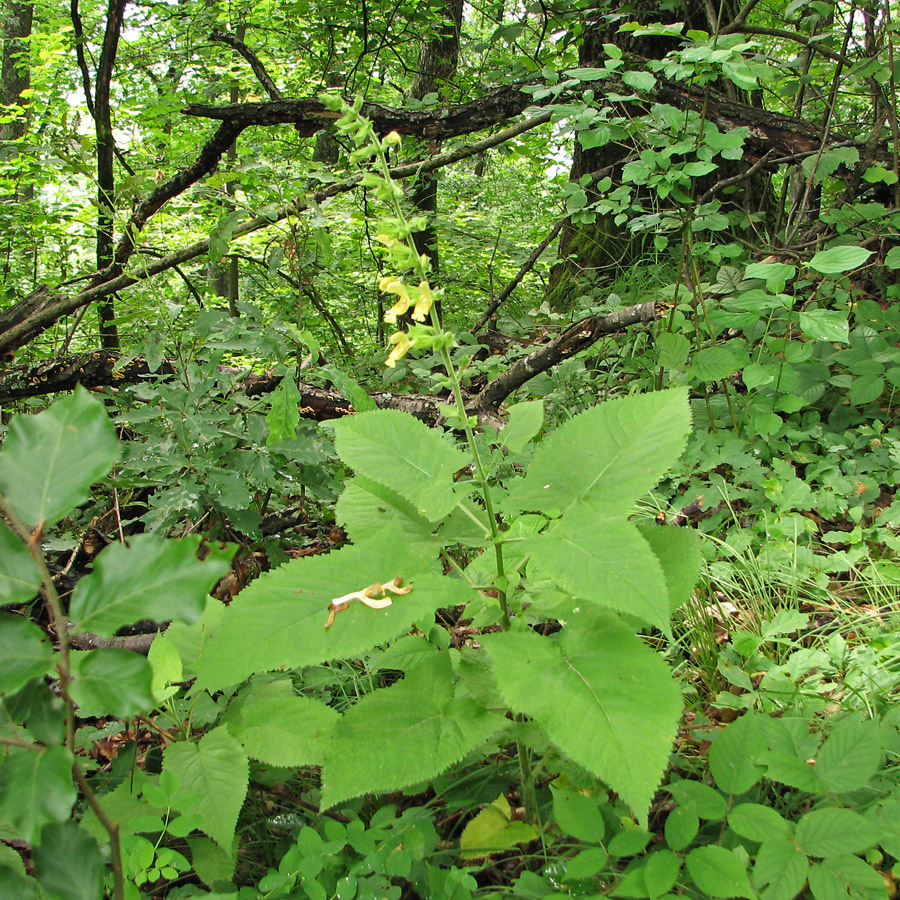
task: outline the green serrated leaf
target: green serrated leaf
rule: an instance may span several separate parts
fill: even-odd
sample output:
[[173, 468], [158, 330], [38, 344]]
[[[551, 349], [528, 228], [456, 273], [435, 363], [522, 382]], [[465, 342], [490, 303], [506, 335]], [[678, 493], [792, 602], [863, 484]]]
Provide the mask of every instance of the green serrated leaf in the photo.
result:
[[[0, 854], [0, 895], [8, 900], [37, 900], [37, 884], [35, 880], [26, 876], [18, 867], [14, 869], [7, 865], [5, 859]], [[18, 857], [16, 853], [9, 848], [4, 848], [12, 853]]]
[[72, 654], [74, 680], [70, 685], [70, 696], [80, 706], [83, 715], [105, 716], [110, 715], [122, 718], [150, 710], [156, 705], [151, 687], [152, 681], [152, 671], [146, 658], [138, 653], [118, 648], [107, 648]]
[[861, 852], [876, 844], [880, 836], [880, 830], [876, 825], [852, 810], [843, 808], [819, 808], [806, 813], [797, 824], [796, 833], [796, 842], [810, 856], [822, 857], [844, 853], [854, 853]]
[[884, 876], [862, 860], [849, 854], [839, 854], [811, 866], [808, 874], [809, 888], [815, 900], [844, 900], [848, 898], [855, 900], [883, 900], [887, 894]]
[[245, 701], [239, 704], [235, 715], [228, 718], [227, 726], [232, 735], [239, 740], [250, 757], [270, 765], [283, 767], [307, 765], [321, 765], [327, 740], [339, 716], [335, 710], [315, 700], [293, 694], [284, 696], [267, 686], [251, 688]]
[[719, 732], [709, 751], [709, 759], [710, 771], [715, 779], [717, 788], [725, 793], [741, 794], [748, 790], [757, 783], [765, 772], [765, 767], [755, 761], [769, 751], [764, 734], [758, 726], [755, 717], [749, 714], [741, 717]]
[[427, 543], [433, 540], [432, 533], [434, 526], [423, 516], [419, 514], [413, 504], [383, 484], [364, 476], [357, 475], [346, 483], [335, 510], [336, 519], [343, 526], [355, 544], [382, 534], [386, 526], [395, 521], [408, 540]]
[[73, 821], [48, 824], [43, 828], [40, 846], [34, 849], [34, 867], [37, 880], [43, 889], [55, 900], [95, 900], [102, 895], [104, 874], [106, 867], [96, 840]]
[[184, 674], [182, 661], [174, 642], [170, 637], [158, 633], [150, 647], [147, 658], [152, 670], [152, 679], [151, 688], [154, 697], [158, 704], [178, 691], [177, 683], [184, 680]]
[[565, 590], [599, 605], [631, 614], [664, 631], [668, 630], [670, 613], [667, 587], [660, 562], [636, 527], [630, 522], [597, 514], [590, 506], [579, 504], [570, 508], [556, 528], [525, 541], [525, 549], [531, 556], [531, 565], [539, 576], [550, 580]]
[[790, 835], [793, 830], [791, 824], [786, 820], [775, 809], [756, 803], [742, 803], [736, 805], [728, 814], [728, 825], [736, 833], [751, 840], [762, 843], [776, 835]]
[[629, 512], [636, 500], [653, 487], [677, 460], [684, 448], [690, 426], [690, 413], [685, 389], [670, 390], [618, 398], [595, 406], [567, 421], [541, 442], [526, 478], [511, 483], [507, 507], [523, 510], [563, 510], [577, 500], [586, 499], [609, 516]]
[[695, 884], [705, 896], [716, 898], [749, 898], [755, 900], [756, 895], [749, 882], [745, 865], [738, 855], [723, 847], [711, 845], [696, 848], [690, 851], [685, 860], [685, 865]]
[[190, 798], [189, 811], [199, 816], [201, 829], [227, 852], [231, 852], [237, 819], [247, 791], [249, 774], [249, 760], [239, 742], [223, 727], [218, 727], [204, 735], [198, 743], [184, 742], [169, 745], [164, 752], [164, 771], [175, 775], [179, 786], [176, 798]]
[[816, 309], [798, 314], [798, 322], [801, 329], [807, 337], [828, 342], [834, 342], [849, 343], [849, 325], [846, 312]]
[[34, 598], [41, 583], [41, 576], [36, 563], [25, 543], [0, 519], [0, 607], [15, 604], [27, 602]]
[[88, 498], [90, 485], [104, 477], [118, 456], [119, 449], [115, 429], [103, 404], [79, 386], [74, 393], [35, 415], [20, 415], [13, 418], [0, 455], [0, 490], [18, 517], [29, 525], [53, 524]]
[[654, 525], [637, 526], [640, 533], [650, 546], [661, 566], [668, 591], [669, 608], [672, 613], [689, 599], [698, 579], [701, 565], [701, 553], [699, 535], [693, 530], [688, 528], [662, 527]]
[[[431, 560], [415, 554], [395, 525], [376, 538], [323, 555], [294, 560], [274, 572], [264, 574], [238, 596], [226, 610], [219, 624], [213, 627], [197, 666], [199, 675], [197, 688], [216, 689], [238, 683], [253, 673], [318, 664], [335, 659], [356, 657], [409, 631], [414, 623], [433, 619], [434, 609], [462, 604], [478, 595], [458, 579], [427, 574], [434, 566]], [[332, 628], [326, 629], [330, 602], [335, 598], [399, 576], [413, 588], [410, 593], [395, 597], [390, 608], [372, 610], [356, 600], [347, 609], [336, 612]]]
[[375, 402], [358, 382], [334, 365], [326, 365], [321, 367], [321, 371], [329, 377], [343, 397], [349, 401], [357, 413], [366, 412], [377, 408]]
[[683, 334], [677, 333], [663, 332], [656, 337], [657, 364], [661, 367], [668, 370], [680, 370], [686, 363], [690, 349], [690, 342]]
[[10, 747], [5, 760], [0, 767], [0, 817], [5, 818], [16, 830], [16, 837], [35, 845], [39, 844], [41, 831], [45, 824], [64, 821], [69, 818], [77, 794], [72, 778], [73, 756], [63, 746], [53, 746], [44, 749], [34, 750]]
[[147, 618], [158, 621], [177, 620], [196, 623], [202, 615], [208, 592], [227, 571], [233, 548], [223, 551], [213, 549], [202, 563], [196, 556], [201, 538], [194, 536], [169, 541], [149, 533], [130, 537], [131, 547], [114, 543], [102, 551], [91, 574], [79, 580], [73, 595], [70, 612], [74, 630], [110, 635], [123, 626]]
[[267, 446], [287, 441], [293, 441], [296, 436], [296, 430], [301, 418], [299, 410], [302, 402], [302, 396], [292, 374], [286, 373], [276, 389], [271, 396], [270, 409], [266, 417], [266, 422], [269, 432], [266, 442]]
[[837, 792], [853, 791], [862, 787], [879, 769], [883, 756], [879, 725], [875, 720], [861, 721], [848, 720], [841, 723], [831, 732], [822, 745], [816, 757], [816, 772], [827, 790]]
[[233, 877], [238, 859], [237, 854], [226, 852], [214, 842], [206, 838], [194, 838], [188, 837], [187, 842], [191, 852], [191, 860], [194, 871], [204, 884], [211, 887], [218, 882], [229, 882]]
[[871, 257], [874, 252], [857, 246], [839, 246], [817, 252], [808, 263], [809, 267], [822, 274], [840, 274], [856, 268], [862, 265]]
[[15, 692], [33, 678], [49, 673], [54, 657], [53, 649], [40, 628], [20, 616], [3, 613], [0, 616], [0, 694], [9, 694]]
[[483, 635], [484, 648], [492, 660], [497, 685], [510, 708], [533, 718], [564, 753], [602, 779], [632, 807], [642, 824], [666, 763], [681, 713], [681, 696], [665, 662], [610, 613], [590, 607], [571, 616], [557, 641], [550, 641], [530, 631]]
[[505, 719], [501, 714], [488, 711], [472, 698], [454, 699], [451, 660], [446, 652], [425, 660], [402, 680], [389, 687], [367, 694], [338, 721], [329, 744], [323, 771], [322, 808], [329, 808], [362, 794], [398, 790], [440, 774], [504, 726]]
[[764, 842], [759, 849], [752, 873], [753, 884], [761, 893], [765, 900], [794, 900], [806, 883], [809, 866], [808, 858], [795, 844], [791, 839], [779, 835]]
[[726, 347], [718, 346], [712, 346], [699, 351], [693, 355], [688, 371], [690, 376], [704, 383], [720, 381], [735, 373], [740, 367], [740, 361], [737, 356]]
[[437, 521], [452, 510], [459, 498], [454, 490], [454, 474], [469, 462], [468, 457], [437, 432], [408, 414], [397, 410], [376, 410], [344, 418], [332, 423], [336, 437], [335, 445], [340, 457], [357, 472], [387, 486], [414, 504], [417, 510], [430, 521]]
[[519, 402], [507, 408], [508, 422], [499, 435], [499, 444], [514, 453], [520, 452], [538, 433], [543, 426], [543, 419], [544, 409], [542, 399]]

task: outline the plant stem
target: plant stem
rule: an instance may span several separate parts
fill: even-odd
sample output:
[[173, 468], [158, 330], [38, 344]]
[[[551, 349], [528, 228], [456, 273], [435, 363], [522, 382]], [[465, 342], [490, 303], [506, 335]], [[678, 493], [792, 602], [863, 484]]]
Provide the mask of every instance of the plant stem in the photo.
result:
[[[68, 690], [71, 679], [69, 624], [40, 545], [43, 522], [32, 533], [13, 511], [4, 497], [0, 494], [0, 511], [21, 539], [25, 542], [41, 576], [43, 593], [57, 637], [59, 656], [57, 671], [59, 675], [60, 694], [64, 702], [65, 714], [65, 746], [74, 756], [75, 746], [75, 707]], [[94, 811], [110, 838], [111, 863], [114, 879], [114, 900], [124, 900], [123, 868], [118, 833], [119, 826], [108, 815], [101, 805], [76, 759], [73, 763], [73, 778], [85, 799]]]
[[113, 871], [115, 900], [124, 900], [124, 887], [123, 870], [119, 837], [119, 825], [109, 817], [90, 785], [80, 766], [79, 760], [75, 760], [73, 764], [73, 776], [87, 802], [109, 835], [110, 841], [110, 863]]

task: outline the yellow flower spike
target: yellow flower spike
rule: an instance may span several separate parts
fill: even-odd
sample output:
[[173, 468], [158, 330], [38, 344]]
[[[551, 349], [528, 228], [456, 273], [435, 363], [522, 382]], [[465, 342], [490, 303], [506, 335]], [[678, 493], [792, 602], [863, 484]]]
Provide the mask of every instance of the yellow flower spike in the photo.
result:
[[412, 319], [419, 322], [425, 322], [429, 314], [435, 299], [427, 280], [422, 280], [418, 286], [419, 298], [412, 314]]
[[404, 332], [395, 332], [388, 340], [389, 345], [394, 345], [394, 349], [390, 353], [385, 363], [386, 366], [391, 368], [395, 367], [397, 362], [404, 357], [414, 344]]

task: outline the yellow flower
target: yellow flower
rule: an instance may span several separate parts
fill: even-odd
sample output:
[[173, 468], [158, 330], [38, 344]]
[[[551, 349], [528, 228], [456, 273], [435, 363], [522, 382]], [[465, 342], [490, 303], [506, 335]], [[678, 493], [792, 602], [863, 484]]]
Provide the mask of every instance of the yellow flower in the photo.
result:
[[395, 332], [388, 340], [389, 345], [395, 345], [391, 351], [386, 361], [385, 365], [392, 368], [396, 366], [397, 361], [403, 358], [414, 344], [404, 332]]
[[413, 301], [405, 284], [398, 278], [391, 276], [384, 276], [379, 283], [379, 289], [385, 293], [394, 294], [398, 296], [398, 301], [384, 314], [384, 321], [390, 324], [395, 324], [399, 315], [403, 315], [413, 303]]
[[419, 297], [411, 317], [414, 321], [422, 322], [426, 321], [435, 299], [430, 287], [428, 281], [424, 280], [420, 282], [418, 289]]
[[401, 143], [402, 139], [399, 133], [395, 130], [388, 133], [383, 139], [382, 143], [384, 147], [390, 147], [397, 146]]
[[397, 239], [391, 235], [386, 233], [380, 233], [376, 235], [376, 240], [389, 248], [392, 248], [398, 244]]

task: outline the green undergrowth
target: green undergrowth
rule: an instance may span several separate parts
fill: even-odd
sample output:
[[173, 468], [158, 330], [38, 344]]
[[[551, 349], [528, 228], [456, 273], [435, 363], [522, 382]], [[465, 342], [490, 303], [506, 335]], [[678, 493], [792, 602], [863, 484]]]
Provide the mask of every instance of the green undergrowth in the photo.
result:
[[[0, 894], [30, 899], [161, 898], [458, 899], [496, 894], [519, 898], [883, 898], [895, 887], [900, 850], [897, 576], [900, 443], [894, 412], [900, 369], [895, 308], [851, 295], [850, 276], [868, 263], [866, 210], [844, 207], [841, 239], [801, 263], [753, 263], [740, 245], [699, 240], [694, 232], [725, 231], [726, 213], [691, 208], [685, 189], [718, 153], [740, 153], [741, 136], [714, 134], [698, 120], [656, 109], [659, 142], [685, 139], [700, 158], [662, 167], [658, 147], [627, 173], [632, 182], [681, 191], [685, 207], [655, 225], [679, 236], [693, 277], [639, 289], [667, 310], [658, 324], [583, 352], [527, 383], [498, 430], [469, 417], [463, 391], [495, 375], [527, 347], [499, 359], [437, 319], [430, 261], [412, 243], [426, 221], [408, 214], [386, 164], [398, 135], [377, 136], [356, 107], [328, 98], [380, 213], [374, 230], [386, 271], [379, 288], [390, 297], [387, 377], [449, 395], [443, 426], [430, 428], [404, 412], [374, 408], [372, 376], [322, 365], [309, 377], [336, 387], [357, 412], [318, 427], [301, 418], [296, 358], [320, 358], [315, 336], [282, 323], [260, 328], [249, 306], [243, 323], [203, 312], [177, 346], [178, 374], [151, 382], [120, 392], [116, 428], [105, 405], [81, 389], [40, 413], [13, 418], [0, 457]], [[104, 490], [129, 501], [128, 537], [104, 549], [69, 597], [60, 597], [49, 565], [53, 552], [100, 509]], [[330, 552], [302, 556], [263, 528], [265, 516], [299, 501], [320, 512], [319, 528], [337, 524], [348, 541]], [[208, 594], [228, 571], [237, 548], [266, 553], [268, 569], [226, 605]], [[104, 638], [147, 618], [161, 625], [148, 655], [121, 648], [80, 649], [85, 631]], [[237, 352], [274, 364], [277, 389], [255, 400], [238, 391]], [[595, 283], [579, 311], [620, 309], [630, 294]], [[547, 307], [530, 324], [563, 321]], [[881, 276], [899, 267], [888, 252]], [[625, 201], [607, 185], [607, 205]]]

